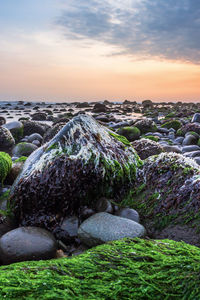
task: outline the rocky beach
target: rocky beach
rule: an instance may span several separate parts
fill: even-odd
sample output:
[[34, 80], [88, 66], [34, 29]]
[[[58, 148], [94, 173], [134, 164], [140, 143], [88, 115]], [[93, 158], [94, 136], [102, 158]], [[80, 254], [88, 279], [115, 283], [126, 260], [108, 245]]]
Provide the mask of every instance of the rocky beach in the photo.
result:
[[200, 103], [154, 103], [150, 100], [145, 100], [141, 103], [126, 100], [121, 103], [105, 101], [100, 102], [49, 103], [41, 102], [0, 102], [0, 271], [0, 298], [10, 299], [200, 299], [199, 283], [200, 231]]

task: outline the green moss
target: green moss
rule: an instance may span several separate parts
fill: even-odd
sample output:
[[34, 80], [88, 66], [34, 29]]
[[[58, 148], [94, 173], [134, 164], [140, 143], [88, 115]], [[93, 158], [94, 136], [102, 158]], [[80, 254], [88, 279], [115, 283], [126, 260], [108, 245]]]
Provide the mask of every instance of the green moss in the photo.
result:
[[0, 267], [0, 295], [1, 299], [29, 299], [46, 299], [71, 299], [103, 300], [130, 299], [140, 300], [153, 299], [167, 300], [172, 299], [183, 300], [196, 300], [200, 298], [200, 267], [198, 263], [200, 259], [200, 252], [199, 248], [183, 243], [167, 240], [159, 240], [125, 239], [96, 247], [77, 257], [45, 261], [24, 262]]
[[125, 145], [130, 146], [132, 145], [130, 143], [125, 136], [122, 136], [113, 132], [110, 131], [108, 132], [109, 134], [110, 135]]
[[176, 130], [178, 130], [182, 125], [180, 121], [176, 120], [172, 120], [168, 122], [167, 122], [160, 126], [163, 128], [167, 128], [168, 129], [172, 128]]
[[26, 156], [21, 156], [21, 157], [15, 160], [14, 163], [23, 162], [24, 162], [28, 159], [27, 158]]
[[19, 128], [12, 129], [12, 131], [11, 131], [14, 138], [17, 143], [23, 136], [24, 132], [24, 127], [23, 126]]
[[184, 136], [184, 134], [181, 128], [179, 128], [176, 133], [178, 137], [179, 136]]
[[3, 183], [6, 177], [10, 171], [12, 166], [12, 160], [10, 156], [8, 156], [10, 155], [4, 152], [0, 152], [0, 181], [3, 185]]
[[117, 132], [120, 135], [125, 136], [128, 140], [129, 141], [133, 141], [139, 138], [139, 137], [141, 133], [139, 129], [137, 127], [133, 126], [134, 127], [123, 127], [118, 129]]
[[172, 112], [168, 113], [165, 117], [165, 119], [167, 119], [175, 117], [176, 113], [177, 112]]
[[147, 135], [143, 135], [142, 138], [144, 138], [149, 139], [153, 141], [158, 142], [159, 138], [160, 137], [150, 135], [146, 136]]

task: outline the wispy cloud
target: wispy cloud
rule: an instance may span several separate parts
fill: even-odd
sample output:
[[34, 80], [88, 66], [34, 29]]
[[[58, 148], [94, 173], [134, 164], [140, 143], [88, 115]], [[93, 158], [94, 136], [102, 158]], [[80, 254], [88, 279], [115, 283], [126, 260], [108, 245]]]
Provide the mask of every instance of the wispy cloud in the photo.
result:
[[200, 28], [200, 1], [196, 0], [135, 0], [128, 0], [120, 1], [90, 0], [86, 1], [80, 0], [71, 0], [69, 6], [68, 4], [56, 23], [64, 30], [66, 37], [76, 39], [88, 39], [101, 41], [119, 47], [125, 54], [137, 55], [149, 57], [156, 57], [187, 61], [196, 63], [200, 63], [200, 40], [199, 36]]

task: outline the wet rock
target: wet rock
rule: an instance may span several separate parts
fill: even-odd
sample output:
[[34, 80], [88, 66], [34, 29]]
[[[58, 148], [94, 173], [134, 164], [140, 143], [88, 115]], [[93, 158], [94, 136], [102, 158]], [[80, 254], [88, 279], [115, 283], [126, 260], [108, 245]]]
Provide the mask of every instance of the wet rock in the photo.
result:
[[200, 147], [197, 145], [186, 145], [188, 146], [184, 146], [182, 149], [183, 154], [184, 153], [189, 152], [196, 151], [200, 150]]
[[46, 127], [42, 124], [32, 121], [26, 120], [27, 121], [22, 121], [22, 122], [24, 126], [24, 136], [29, 136], [34, 133], [38, 133], [42, 136], [43, 136], [46, 130]]
[[41, 228], [33, 227], [21, 227], [8, 232], [0, 238], [0, 260], [5, 264], [10, 264], [16, 262], [24, 261], [29, 260], [33, 260], [50, 259], [55, 257], [57, 248], [57, 244], [55, 239], [52, 234], [45, 230]]
[[131, 127], [123, 127], [118, 129], [117, 132], [120, 136], [121, 135], [125, 136], [128, 140], [129, 141], [131, 142], [138, 139], [139, 138], [141, 133], [140, 134], [140, 130], [136, 127], [135, 126]]
[[101, 198], [100, 198], [97, 202], [95, 206], [96, 211], [99, 212], [103, 212], [112, 213], [113, 211], [112, 205], [110, 201], [107, 198], [103, 197]]
[[13, 148], [12, 152], [13, 156], [21, 157], [22, 156], [27, 156], [27, 157], [38, 148], [36, 145], [31, 144], [33, 143], [30, 143], [23, 142], [18, 144]]
[[39, 121], [45, 121], [47, 118], [47, 114], [42, 112], [37, 112], [39, 113], [34, 113], [32, 116], [32, 120]]
[[102, 197], [106, 197], [120, 201], [129, 188], [134, 184], [136, 176], [137, 168], [141, 163], [133, 147], [126, 142], [125, 144], [120, 140], [109, 130], [105, 127], [99, 124], [91, 117], [87, 115], [79, 115], [67, 123], [53, 139], [32, 153], [26, 161], [22, 172], [16, 181], [12, 189], [11, 196], [14, 206], [15, 213], [21, 225], [42, 226], [51, 230], [55, 230], [62, 218], [67, 216], [74, 215], [81, 218], [80, 212], [84, 206], [94, 207], [97, 200]]
[[75, 216], [69, 216], [71, 217], [66, 217], [63, 221], [61, 225], [61, 229], [65, 231], [70, 237], [76, 237], [78, 233], [78, 224], [79, 226], [78, 222], [79, 222], [77, 217]]
[[137, 152], [139, 156], [141, 159], [145, 159], [150, 156], [159, 154], [164, 151], [164, 149], [161, 145], [156, 142], [149, 139], [141, 138], [143, 139], [137, 140], [139, 141], [134, 141], [132, 144], [134, 148]]
[[163, 145], [164, 151], [167, 152], [182, 153], [181, 149], [177, 146], [167, 145]]
[[6, 183], [10, 184], [11, 185], [12, 185], [19, 174], [22, 170], [24, 163], [23, 161], [19, 162], [21, 161], [17, 162], [15, 164], [15, 161], [12, 165], [12, 167], [6, 179]]
[[191, 123], [196, 123], [194, 122], [200, 123], [200, 113], [195, 113], [192, 118]]
[[136, 121], [134, 125], [140, 130], [142, 134], [144, 134], [148, 132], [155, 132], [157, 130], [157, 126], [156, 126], [155, 122], [150, 119], [144, 119]]
[[39, 140], [37, 141], [42, 142], [43, 138], [40, 134], [36, 133], [32, 134], [28, 137], [28, 142], [32, 143], [34, 140]]
[[106, 112], [109, 110], [107, 109], [105, 104], [97, 103], [96, 103], [93, 108], [93, 112], [98, 113], [102, 112]]
[[10, 122], [3, 125], [3, 127], [8, 129], [10, 131], [16, 142], [20, 140], [23, 136], [23, 126], [22, 122], [16, 121], [12, 121], [14, 122]]
[[132, 238], [137, 237], [141, 237], [145, 235], [145, 228], [141, 225], [131, 220], [112, 215], [104, 212], [98, 213], [92, 216], [81, 224], [78, 230], [78, 235], [81, 241], [85, 244], [89, 246], [95, 246], [109, 241], [118, 240], [126, 237], [130, 237]]
[[140, 222], [140, 220], [138, 212], [136, 210], [129, 208], [122, 208], [120, 209], [114, 214], [120, 217], [129, 219], [138, 223]]
[[16, 228], [17, 227], [17, 223], [16, 223], [15, 219], [8, 216], [1, 216], [0, 219], [0, 237], [4, 235], [6, 233]]
[[184, 139], [182, 144], [183, 146], [188, 145], [195, 145], [197, 142], [197, 138], [193, 135], [187, 135]]
[[66, 124], [68, 122], [61, 122], [56, 124], [52, 127], [53, 128], [48, 129], [46, 133], [44, 135], [43, 140], [43, 144], [50, 141]]
[[11, 133], [7, 128], [1, 127], [0, 128], [0, 151], [6, 151], [6, 152], [8, 151], [14, 146], [15, 142], [15, 141]]
[[6, 119], [4, 117], [0, 116], [0, 126], [6, 123]]

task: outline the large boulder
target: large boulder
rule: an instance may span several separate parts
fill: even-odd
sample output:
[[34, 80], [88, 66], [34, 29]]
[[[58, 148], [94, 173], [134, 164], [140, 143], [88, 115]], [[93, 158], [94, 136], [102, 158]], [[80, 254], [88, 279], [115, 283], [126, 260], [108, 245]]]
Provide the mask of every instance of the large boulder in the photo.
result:
[[136, 141], [135, 140], [132, 144], [134, 148], [137, 152], [139, 156], [141, 159], [145, 159], [150, 156], [159, 154], [163, 152], [164, 152], [164, 148], [158, 143], [152, 140], [144, 138], [141, 139]]
[[14, 211], [20, 224], [24, 225], [39, 226], [43, 226], [51, 230], [55, 230], [62, 218], [72, 214], [80, 217], [80, 210], [85, 206], [92, 207], [99, 198], [104, 196], [119, 201], [130, 187], [134, 184], [137, 173], [137, 167], [142, 164], [134, 149], [124, 137], [119, 136], [96, 122], [92, 117], [85, 115], [78, 115], [66, 124], [58, 134], [50, 141], [31, 154], [25, 163], [23, 170], [17, 179], [13, 187], [11, 200], [14, 206]]
[[149, 235], [158, 238], [172, 238], [176, 240], [183, 240], [189, 243], [200, 246], [200, 234], [198, 230], [200, 223], [199, 211], [200, 207], [200, 169], [198, 164], [193, 160], [176, 153], [161, 153], [160, 155], [148, 157], [145, 161], [142, 170], [138, 177], [138, 182], [137, 186], [124, 201], [123, 204], [129, 204], [138, 211], [141, 217], [141, 221], [145, 226]]
[[22, 122], [18, 121], [12, 121], [14, 122], [10, 122], [3, 125], [3, 127], [8, 129], [10, 131], [16, 142], [20, 140], [23, 136], [23, 126]]

